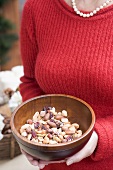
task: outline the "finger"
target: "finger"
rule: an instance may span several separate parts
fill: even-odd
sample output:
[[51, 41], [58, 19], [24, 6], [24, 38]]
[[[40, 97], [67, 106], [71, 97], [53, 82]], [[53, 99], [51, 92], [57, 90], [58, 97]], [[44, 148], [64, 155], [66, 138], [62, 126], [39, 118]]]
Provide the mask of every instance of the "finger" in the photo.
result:
[[34, 160], [31, 161], [30, 159], [29, 161], [32, 165], [40, 167], [39, 166], [38, 161]]
[[48, 161], [40, 160], [39, 163], [42, 164], [49, 165], [47, 164], [57, 163], [61, 163], [65, 162], [65, 160], [55, 161]]
[[23, 154], [25, 154], [25, 151], [22, 149], [20, 149]]
[[82, 149], [77, 153], [71, 157], [67, 159], [66, 163], [67, 165], [71, 165], [73, 163], [79, 162], [86, 157], [90, 156], [92, 154], [96, 147], [98, 138], [97, 134], [94, 132], [93, 133], [87, 144], [85, 145], [83, 149]]
[[23, 150], [21, 148], [21, 152], [26, 156], [29, 161], [32, 161], [33, 159], [34, 158]]
[[38, 165], [39, 169], [42, 169], [46, 166], [44, 164], [40, 164]]
[[93, 153], [97, 145], [98, 140], [98, 136], [96, 132], [94, 131], [88, 143], [86, 144], [87, 154], [86, 156], [88, 157], [89, 156]]
[[22, 151], [22, 152], [26, 157], [29, 162], [33, 165], [35, 166], [39, 166], [38, 160], [35, 160], [34, 157], [33, 157], [27, 153], [23, 150]]
[[94, 132], [93, 133], [87, 144], [82, 148], [84, 149], [82, 149], [74, 155], [68, 158], [66, 162], [67, 165], [71, 165], [71, 164], [79, 162], [83, 159], [89, 156], [93, 153], [95, 149], [97, 144], [98, 138], [97, 134]]

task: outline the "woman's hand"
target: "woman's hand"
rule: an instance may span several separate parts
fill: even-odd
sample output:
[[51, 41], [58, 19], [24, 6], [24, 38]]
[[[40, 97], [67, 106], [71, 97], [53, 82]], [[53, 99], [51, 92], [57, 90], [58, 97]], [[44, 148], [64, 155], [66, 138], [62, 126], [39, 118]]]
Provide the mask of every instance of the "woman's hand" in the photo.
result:
[[65, 160], [57, 161], [49, 161], [37, 160], [35, 159], [30, 155], [23, 150], [21, 148], [21, 152], [25, 155], [27, 159], [32, 165], [37, 166], [40, 168], [38, 169], [43, 169], [46, 165], [54, 163], [60, 163], [65, 162]]
[[45, 161], [41, 160], [39, 161], [39, 165], [47, 165], [53, 163], [59, 163], [66, 162], [67, 165], [71, 165], [71, 164], [79, 162], [83, 159], [91, 155], [94, 151], [97, 145], [98, 140], [98, 136], [96, 132], [94, 131], [92, 134], [91, 138], [89, 140], [85, 146], [78, 152], [72, 156], [65, 159], [66, 160], [58, 161]]
[[23, 150], [21, 148], [21, 152], [25, 155], [27, 159], [32, 165], [37, 166], [40, 168], [38, 169], [42, 169], [47, 165], [53, 163], [59, 163], [66, 162], [64, 160], [60, 161], [49, 161], [37, 160], [35, 159], [30, 155]]
[[71, 165], [71, 164], [79, 162], [83, 159], [91, 155], [94, 151], [97, 145], [98, 140], [98, 136], [96, 132], [94, 131], [92, 134], [91, 138], [89, 140], [85, 146], [78, 152], [74, 155], [68, 158], [67, 157], [66, 163], [67, 165]]
[[21, 148], [21, 151], [26, 157], [31, 164], [35, 166], [38, 166], [38, 160], [36, 160], [30, 155], [23, 150]]

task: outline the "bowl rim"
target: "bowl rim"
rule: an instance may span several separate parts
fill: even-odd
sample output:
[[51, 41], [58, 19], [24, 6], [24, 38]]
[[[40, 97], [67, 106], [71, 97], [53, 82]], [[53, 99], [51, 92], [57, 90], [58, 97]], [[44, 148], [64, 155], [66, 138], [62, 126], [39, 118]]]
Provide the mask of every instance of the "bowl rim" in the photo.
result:
[[[27, 100], [24, 102], [23, 102], [18, 106], [16, 108], [13, 112], [11, 118], [10, 122], [11, 126], [12, 133], [14, 134], [24, 142], [29, 143], [27, 144], [34, 145], [40, 147], [47, 147], [49, 148], [54, 147], [52, 148], [59, 146], [59, 147], [61, 146], [70, 145], [82, 139], [90, 133], [91, 133], [92, 129], [93, 130], [95, 123], [95, 119], [96, 119], [94, 111], [90, 105], [85, 101], [77, 97], [71, 95], [63, 94], [43, 94], [45, 95], [40, 95]], [[21, 107], [29, 102], [30, 102], [39, 98], [50, 97], [52, 96], [58, 96], [72, 98], [80, 102], [86, 106], [90, 111], [92, 115], [92, 119], [93, 118], [89, 127], [86, 131], [86, 132], [83, 133], [81, 137], [78, 137], [78, 138], [71, 141], [66, 142], [66, 143], [50, 144], [41, 144], [37, 142], [30, 141], [26, 138], [22, 136], [21, 135], [16, 129], [14, 125], [14, 122], [13, 121], [16, 113]]]

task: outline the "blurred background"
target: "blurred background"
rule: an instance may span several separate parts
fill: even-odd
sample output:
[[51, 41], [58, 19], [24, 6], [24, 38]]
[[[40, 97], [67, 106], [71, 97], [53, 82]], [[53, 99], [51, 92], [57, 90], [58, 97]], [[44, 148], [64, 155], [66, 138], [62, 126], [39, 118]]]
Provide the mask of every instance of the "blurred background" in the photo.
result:
[[21, 17], [22, 11], [25, 1], [26, 0], [0, 0], [0, 170], [32, 170], [38, 170], [38, 168], [31, 165], [30, 164], [27, 160], [24, 155], [21, 154], [20, 149], [11, 132], [10, 122], [10, 118], [14, 109], [22, 102], [22, 99], [20, 94], [19, 91], [20, 78], [23, 74], [23, 69], [21, 61], [20, 50], [20, 39], [19, 35], [20, 31]]
[[0, 9], [1, 13], [0, 14], [0, 71], [7, 70], [11, 69], [13, 67], [21, 64], [20, 54], [19, 45], [19, 35], [21, 19], [21, 15], [24, 3], [25, 3], [25, 0], [0, 0]]

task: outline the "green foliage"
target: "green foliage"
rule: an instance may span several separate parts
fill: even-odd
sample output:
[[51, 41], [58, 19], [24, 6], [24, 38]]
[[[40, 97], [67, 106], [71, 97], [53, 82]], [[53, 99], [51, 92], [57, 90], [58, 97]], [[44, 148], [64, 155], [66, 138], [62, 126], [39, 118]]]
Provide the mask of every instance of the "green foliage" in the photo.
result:
[[0, 52], [0, 56], [4, 56], [4, 55], [6, 52], [7, 51], [12, 47], [13, 43], [11, 43], [18, 39], [17, 35], [15, 34], [11, 35], [13, 34], [2, 34], [4, 35], [0, 35], [0, 47], [2, 50]]
[[0, 16], [0, 33], [3, 33], [9, 30], [15, 29], [15, 25], [11, 23], [8, 19], [6, 19], [2, 16]]
[[[13, 44], [18, 38], [17, 34], [13, 33], [9, 33], [16, 28], [15, 27], [15, 26], [12, 22], [5, 18], [1, 15], [0, 16], [0, 65], [4, 65], [5, 64], [9, 61], [10, 57], [8, 56], [7, 55], [8, 51], [12, 48]], [[0, 9], [2, 12], [2, 7], [5, 3], [9, 1], [10, 0], [0, 0]]]

